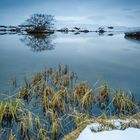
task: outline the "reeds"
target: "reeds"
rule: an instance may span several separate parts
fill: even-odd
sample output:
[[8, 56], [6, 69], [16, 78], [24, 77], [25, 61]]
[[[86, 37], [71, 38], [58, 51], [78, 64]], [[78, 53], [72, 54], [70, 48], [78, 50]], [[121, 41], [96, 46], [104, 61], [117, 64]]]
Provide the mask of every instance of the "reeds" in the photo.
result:
[[25, 87], [21, 89], [20, 93], [20, 97], [27, 101], [28, 101], [30, 94], [29, 88], [27, 87]]
[[56, 114], [54, 110], [52, 112], [52, 140], [56, 140], [57, 138], [56, 139], [57, 129], [57, 123]]
[[73, 96], [74, 102], [79, 102], [86, 93], [86, 92], [89, 88], [89, 87], [86, 81], [82, 81], [82, 82], [75, 85], [75, 89], [73, 93]]
[[132, 114], [136, 113], [137, 107], [136, 103], [133, 96], [125, 93], [124, 91], [118, 90], [120, 91], [116, 91], [113, 96], [113, 101], [112, 99], [114, 110], [120, 114], [120, 113], [123, 114]]
[[81, 102], [82, 108], [85, 108], [88, 112], [90, 105], [91, 107], [94, 102], [94, 94], [92, 89], [88, 89], [90, 90], [87, 90], [84, 96], [82, 97]]
[[[51, 139], [56, 140], [61, 139], [68, 133], [79, 127], [83, 122], [88, 122], [92, 118], [96, 116], [102, 118], [102, 121], [106, 119], [111, 115], [121, 116], [130, 115], [134, 114], [139, 113], [139, 105], [134, 96], [118, 89], [117, 92], [111, 91], [107, 83], [103, 83], [100, 87], [95, 89], [91, 88], [87, 81], [83, 81], [77, 82], [78, 77], [76, 73], [69, 71], [67, 65], [63, 66], [59, 65], [58, 69], [46, 69], [40, 73], [34, 74], [32, 79], [28, 82], [27, 78], [24, 79], [25, 85], [20, 91], [18, 97], [22, 100], [13, 100], [0, 103], [0, 123], [2, 128], [5, 121], [10, 127], [11, 125], [11, 130], [16, 130], [12, 128], [12, 123], [13, 122], [17, 124], [13, 126], [18, 128], [19, 132], [11, 131], [15, 134], [8, 137], [12, 139], [15, 135], [17, 140], [24, 138], [28, 139], [47, 140]], [[39, 110], [38, 114], [34, 114], [33, 112], [36, 112], [35, 109]], [[107, 108], [109, 108], [111, 113], [109, 115]], [[20, 138], [16, 135], [19, 135], [20, 131], [21, 136]], [[36, 108], [35, 108], [33, 104], [36, 104]]]
[[50, 139], [46, 136], [46, 132], [45, 129], [41, 128], [38, 133], [37, 136], [37, 140], [48, 140]]
[[18, 111], [20, 104], [20, 100], [17, 99], [15, 102], [10, 101], [8, 102], [1, 102], [0, 105], [0, 124], [2, 125], [3, 122], [7, 122], [7, 125], [11, 125], [13, 119], [18, 122], [19, 121], [18, 118], [17, 113], [18, 115]]
[[59, 91], [56, 93], [55, 94], [52, 98], [51, 101], [51, 105], [53, 109], [53, 110], [60, 111], [58, 110], [63, 111], [65, 110], [65, 101], [63, 97], [63, 92]]
[[109, 101], [110, 95], [109, 88], [107, 84], [105, 83], [102, 85], [101, 86], [99, 90], [99, 92], [97, 96], [99, 104], [99, 106], [101, 109], [105, 109], [105, 108], [107, 105]]

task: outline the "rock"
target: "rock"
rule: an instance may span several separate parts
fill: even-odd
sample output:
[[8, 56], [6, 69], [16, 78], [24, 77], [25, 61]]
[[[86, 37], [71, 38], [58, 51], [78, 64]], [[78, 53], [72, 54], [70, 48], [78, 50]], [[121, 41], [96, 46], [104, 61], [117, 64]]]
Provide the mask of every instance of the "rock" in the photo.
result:
[[75, 27], [72, 29], [80, 30], [80, 28], [76, 27]]
[[106, 32], [103, 27], [99, 27], [97, 31], [95, 32], [99, 32], [101, 34], [105, 32]]
[[125, 38], [130, 38], [138, 40], [140, 40], [140, 31], [136, 32], [126, 32], [125, 34]]
[[88, 33], [90, 31], [88, 30], [84, 29], [86, 30], [82, 30], [78, 31], [81, 32]]
[[125, 36], [136, 37], [140, 37], [140, 31], [138, 32], [127, 32], [126, 31]]
[[56, 31], [61, 32], [68, 32], [70, 30], [67, 28], [64, 28], [60, 29], [56, 30]]
[[6, 28], [8, 27], [4, 25], [0, 25], [0, 28]]
[[108, 29], [114, 29], [114, 27], [113, 26], [109, 26]]

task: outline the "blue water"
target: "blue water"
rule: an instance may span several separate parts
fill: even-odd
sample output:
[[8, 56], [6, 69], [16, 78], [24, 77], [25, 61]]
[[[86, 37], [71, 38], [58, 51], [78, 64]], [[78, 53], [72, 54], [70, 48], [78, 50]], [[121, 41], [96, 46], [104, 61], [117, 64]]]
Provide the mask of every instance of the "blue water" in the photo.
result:
[[88, 80], [92, 87], [97, 80], [99, 84], [105, 81], [114, 89], [124, 89], [133, 93], [140, 99], [140, 77], [139, 79], [140, 71], [140, 42], [138, 41], [125, 39], [123, 33], [117, 33], [113, 36], [108, 36], [107, 33], [99, 36], [97, 33], [93, 33], [73, 35], [72, 33], [65, 34], [61, 33], [55, 33], [55, 34], [45, 39], [48, 39], [45, 50], [38, 50], [37, 45], [44, 45], [44, 41], [38, 41], [31, 37], [23, 35], [1, 35], [0, 38], [0, 89], [1, 93], [13, 94], [8, 92], [10, 89], [10, 83], [11, 79], [17, 78], [18, 84], [22, 84], [24, 76], [28, 76], [31, 77], [32, 73], [39, 71], [41, 71], [46, 67], [56, 67], [60, 64], [67, 64], [70, 70], [78, 73], [79, 79], [84, 80]]

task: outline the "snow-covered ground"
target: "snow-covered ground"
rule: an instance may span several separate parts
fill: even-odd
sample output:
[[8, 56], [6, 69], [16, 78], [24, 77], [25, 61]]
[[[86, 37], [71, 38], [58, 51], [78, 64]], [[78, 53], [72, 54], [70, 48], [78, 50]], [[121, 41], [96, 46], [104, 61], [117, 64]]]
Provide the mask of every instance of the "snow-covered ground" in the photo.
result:
[[80, 135], [77, 140], [134, 140], [132, 139], [136, 140], [140, 140], [140, 129], [134, 128], [128, 128], [122, 131], [123, 130], [119, 130], [105, 131], [96, 133], [91, 131], [89, 128], [86, 128]]
[[[134, 140], [132, 139], [136, 140], [140, 140], [140, 129], [136, 128], [128, 128], [124, 130], [120, 130], [122, 124], [128, 124], [129, 122], [129, 120], [110, 120], [112, 121], [107, 121], [115, 126], [114, 127], [113, 131], [110, 127], [108, 130], [99, 132], [97, 131], [100, 131], [102, 127], [102, 125], [98, 123], [94, 123], [87, 126], [81, 133], [77, 139], [78, 140]], [[138, 122], [133, 122], [136, 123]]]

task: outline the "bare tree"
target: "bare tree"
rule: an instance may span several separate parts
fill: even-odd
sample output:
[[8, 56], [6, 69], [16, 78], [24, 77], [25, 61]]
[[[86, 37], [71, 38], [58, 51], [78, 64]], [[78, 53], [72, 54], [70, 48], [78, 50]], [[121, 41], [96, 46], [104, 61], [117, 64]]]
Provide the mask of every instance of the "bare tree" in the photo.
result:
[[29, 26], [30, 27], [26, 30], [28, 31], [37, 32], [42, 32], [47, 31], [45, 32], [49, 31], [48, 32], [53, 30], [54, 26], [54, 16], [50, 15], [42, 14], [33, 14], [30, 18], [25, 21], [25, 24]]

